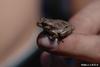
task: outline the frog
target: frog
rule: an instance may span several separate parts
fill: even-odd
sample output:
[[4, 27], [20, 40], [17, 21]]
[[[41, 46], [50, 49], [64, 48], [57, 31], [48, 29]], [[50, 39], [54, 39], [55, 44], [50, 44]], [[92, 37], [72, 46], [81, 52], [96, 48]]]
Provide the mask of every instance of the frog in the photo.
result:
[[43, 17], [43, 19], [42, 17], [38, 23], [37, 21], [37, 25], [44, 30], [42, 32], [46, 33], [51, 41], [52, 40], [58, 39], [58, 41], [61, 41], [66, 37], [71, 34], [74, 29], [72, 25], [66, 21], [65, 20], [55, 19], [50, 19]]

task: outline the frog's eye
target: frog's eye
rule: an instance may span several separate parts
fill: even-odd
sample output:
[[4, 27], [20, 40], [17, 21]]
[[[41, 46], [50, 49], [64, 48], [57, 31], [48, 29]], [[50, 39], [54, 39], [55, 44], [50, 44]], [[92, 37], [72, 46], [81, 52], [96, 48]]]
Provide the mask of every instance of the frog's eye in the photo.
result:
[[51, 27], [49, 26], [45, 26], [46, 29], [51, 29]]
[[53, 23], [49, 22], [46, 24], [49, 26], [53, 26]]
[[68, 28], [69, 26], [70, 25], [66, 25], [65, 28]]

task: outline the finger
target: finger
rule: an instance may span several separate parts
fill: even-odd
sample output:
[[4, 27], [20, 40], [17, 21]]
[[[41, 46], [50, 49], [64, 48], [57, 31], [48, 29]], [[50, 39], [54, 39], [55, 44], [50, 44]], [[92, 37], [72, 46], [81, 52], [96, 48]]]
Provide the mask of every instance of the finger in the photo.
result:
[[40, 59], [42, 60], [40, 60], [43, 67], [68, 67], [63, 58], [64, 57], [52, 55], [46, 52], [43, 52], [41, 55]]
[[37, 40], [37, 45], [41, 48], [45, 50], [48, 50], [54, 48], [58, 45], [57, 39], [53, 40], [50, 40], [50, 39], [47, 33], [43, 32], [41, 32], [38, 37]]
[[99, 32], [100, 26], [100, 1], [98, 0], [97, 0], [93, 2], [79, 12], [73, 17], [72, 17], [70, 21], [69, 21], [75, 28], [74, 32], [77, 33], [91, 34], [97, 34]]
[[60, 44], [57, 48], [53, 49], [49, 49], [49, 53], [50, 52], [54, 54], [62, 55], [67, 56], [68, 55], [76, 57], [74, 56], [79, 57], [81, 57], [82, 60], [83, 56], [85, 57], [85, 60], [92, 60], [90, 59], [94, 60], [93, 59], [97, 61], [97, 60], [100, 61], [100, 37], [98, 36], [84, 35], [79, 34], [81, 35], [77, 34], [79, 35], [76, 34], [74, 34], [63, 40], [65, 42], [60, 43]]
[[[58, 46], [51, 48], [47, 48], [50, 46], [51, 46], [54, 44], [51, 45], [50, 40], [48, 40], [48, 43], [44, 43], [46, 44], [42, 43], [45, 42], [45, 39], [42, 39], [41, 44], [44, 44], [42, 45], [40, 46], [43, 46], [42, 48], [45, 48], [48, 52], [52, 53], [57, 55], [68, 56], [76, 57], [83, 60], [92, 61], [90, 60], [98, 62], [100, 61], [100, 48], [99, 50], [100, 46], [99, 43], [100, 45], [100, 36], [94, 35], [95, 36], [89, 35], [77, 34], [73, 34], [69, 36], [62, 41], [64, 42], [61, 42]], [[44, 47], [45, 46], [43, 45], [48, 45], [46, 46]]]

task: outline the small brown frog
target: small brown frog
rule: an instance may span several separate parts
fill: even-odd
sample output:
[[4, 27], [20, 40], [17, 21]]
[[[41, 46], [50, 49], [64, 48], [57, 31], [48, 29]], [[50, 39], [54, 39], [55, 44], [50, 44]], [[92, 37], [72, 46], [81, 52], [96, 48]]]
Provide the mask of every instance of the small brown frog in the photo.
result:
[[57, 37], [58, 41], [62, 41], [62, 39], [63, 39], [72, 33], [73, 29], [72, 25], [71, 25], [67, 22], [63, 20], [55, 19], [53, 19], [41, 18], [40, 22], [39, 22], [36, 24], [40, 27], [44, 29], [43, 30], [42, 32], [45, 32], [48, 36], [49, 34], [49, 39], [54, 40], [55, 40]]

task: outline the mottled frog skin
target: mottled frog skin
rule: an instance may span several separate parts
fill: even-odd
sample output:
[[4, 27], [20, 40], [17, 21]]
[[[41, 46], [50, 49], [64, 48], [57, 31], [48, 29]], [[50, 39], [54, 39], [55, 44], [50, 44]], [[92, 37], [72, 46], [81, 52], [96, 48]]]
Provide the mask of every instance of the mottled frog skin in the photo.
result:
[[53, 19], [41, 18], [41, 20], [36, 24], [43, 29], [43, 32], [46, 32], [49, 36], [49, 38], [54, 40], [56, 37], [58, 40], [62, 40], [63, 39], [72, 33], [73, 29], [72, 25], [70, 24], [66, 21], [57, 19]]

